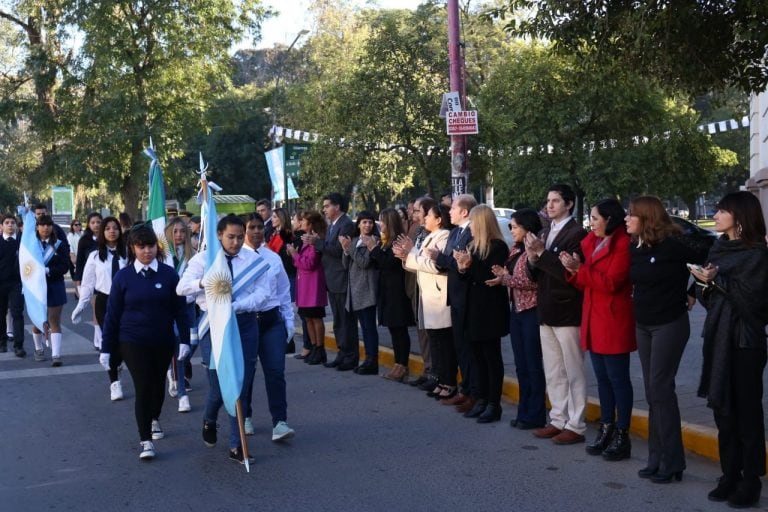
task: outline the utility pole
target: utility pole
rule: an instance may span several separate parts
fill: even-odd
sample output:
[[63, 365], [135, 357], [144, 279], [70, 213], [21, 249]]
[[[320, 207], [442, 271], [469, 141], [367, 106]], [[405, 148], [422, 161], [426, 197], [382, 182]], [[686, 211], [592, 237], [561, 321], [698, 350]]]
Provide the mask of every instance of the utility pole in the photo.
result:
[[[302, 29], [296, 36], [285, 52], [280, 55], [277, 69], [275, 87], [272, 97], [272, 104], [271, 108], [272, 120], [272, 125], [271, 148], [274, 149], [277, 147], [277, 117], [278, 97], [280, 90], [280, 80], [282, 75], [286, 57], [301, 37], [309, 33], [307, 29]], [[283, 180], [284, 202], [283, 207], [290, 212], [288, 184], [288, 175], [285, 169], [285, 162], [283, 162]]]
[[[447, 0], [448, 47], [450, 70], [450, 90], [458, 92], [460, 96], [461, 109], [466, 110], [466, 97], [464, 85], [464, 61], [463, 44], [460, 39], [460, 30], [459, 5], [458, 0]], [[467, 140], [467, 135], [451, 135], [451, 174], [452, 196], [456, 197], [458, 195], [467, 193], [468, 189]]]

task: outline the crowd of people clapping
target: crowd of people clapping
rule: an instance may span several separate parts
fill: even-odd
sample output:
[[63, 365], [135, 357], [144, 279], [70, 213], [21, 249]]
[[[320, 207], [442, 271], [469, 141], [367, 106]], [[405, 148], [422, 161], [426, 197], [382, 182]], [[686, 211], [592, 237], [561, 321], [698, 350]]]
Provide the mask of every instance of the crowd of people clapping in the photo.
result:
[[[323, 197], [322, 210], [302, 209], [292, 215], [262, 199], [252, 215], [223, 217], [218, 224], [218, 241], [227, 255], [233, 279], [264, 262], [270, 270], [233, 293], [233, 306], [241, 332], [246, 372], [243, 390], [247, 433], [253, 433], [251, 391], [257, 360], [263, 367], [275, 442], [295, 435], [287, 423], [284, 345], [294, 341], [294, 304], [302, 326], [303, 342], [294, 357], [310, 365], [365, 375], [379, 375], [379, 326], [388, 328], [396, 364], [381, 376], [416, 387], [438, 402], [481, 424], [501, 420], [504, 371], [501, 342], [509, 334], [519, 386], [519, 403], [510, 425], [561, 446], [585, 442], [587, 392], [584, 357], [588, 351], [598, 385], [600, 420], [595, 438], [586, 444], [586, 452], [612, 462], [630, 458], [633, 393], [630, 371], [630, 353], [638, 351], [649, 414], [649, 454], [639, 476], [659, 484], [681, 481], [686, 465], [674, 379], [690, 334], [688, 312], [697, 299], [706, 308], [700, 392], [715, 413], [723, 476], [708, 497], [740, 508], [758, 503], [765, 466], [762, 376], [766, 361], [765, 325], [768, 321], [768, 251], [760, 202], [750, 192], [729, 193], [718, 203], [714, 229], [722, 234], [709, 251], [682, 235], [655, 196], [634, 197], [627, 210], [615, 199], [598, 200], [591, 209], [589, 233], [571, 216], [577, 198], [566, 184], [549, 188], [544, 209], [520, 208], [512, 214], [508, 226], [500, 226], [492, 209], [466, 194], [438, 201], [422, 196], [404, 206], [349, 216], [347, 198], [335, 192]], [[60, 314], [66, 299], [63, 276], [69, 271], [79, 294], [72, 321], [78, 321], [90, 303], [94, 312], [94, 346], [109, 377], [111, 400], [124, 398], [117, 368], [125, 361], [136, 388], [135, 412], [143, 460], [155, 457], [154, 441], [165, 436], [159, 421], [165, 388], [179, 400], [179, 413], [192, 410], [187, 392], [191, 356], [199, 345], [207, 368], [211, 347], [196, 330], [206, 308], [202, 252], [197, 252], [200, 219], [179, 217], [169, 221], [166, 235], [174, 261], [171, 269], [155, 234], [147, 225], [133, 226], [129, 219], [88, 214], [85, 231], [75, 219], [66, 236], [40, 205], [34, 228], [43, 250], [52, 253], [46, 262], [49, 334], [33, 328], [34, 360], [47, 361], [45, 342], [50, 343], [52, 366], [62, 365]], [[15, 355], [25, 358], [16, 217], [4, 215], [0, 273], [0, 324], [10, 316]], [[215, 370], [210, 367], [202, 436], [208, 446], [216, 445], [216, 419], [221, 402]], [[416, 334], [425, 372], [410, 379], [411, 331]], [[331, 359], [325, 349], [325, 318], [328, 305], [338, 351]], [[245, 456], [233, 422], [229, 437], [230, 458], [242, 463]], [[502, 229], [511, 230], [512, 247], [504, 241]], [[361, 335], [365, 355], [360, 361], [358, 331]], [[0, 349], [7, 350], [7, 334]]]

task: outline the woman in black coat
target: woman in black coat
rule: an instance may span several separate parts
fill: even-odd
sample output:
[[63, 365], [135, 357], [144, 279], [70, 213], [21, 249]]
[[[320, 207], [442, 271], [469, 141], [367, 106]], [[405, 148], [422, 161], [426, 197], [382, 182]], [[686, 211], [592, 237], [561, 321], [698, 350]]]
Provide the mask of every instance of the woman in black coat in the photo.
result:
[[395, 360], [394, 368], [383, 377], [398, 382], [405, 382], [409, 376], [408, 364], [410, 352], [410, 339], [407, 328], [415, 324], [412, 308], [405, 287], [405, 271], [402, 266], [402, 261], [393, 254], [392, 244], [401, 235], [405, 233], [402, 221], [396, 209], [386, 208], [380, 214], [380, 226], [381, 240], [378, 244], [372, 239], [369, 243], [370, 258], [379, 270], [379, 283], [377, 300], [379, 324], [388, 327], [391, 336]]
[[691, 266], [691, 271], [700, 286], [699, 295], [707, 310], [703, 333], [704, 338], [702, 375], [698, 392], [713, 410], [718, 432], [720, 462], [723, 473], [718, 486], [709, 493], [709, 500], [728, 501], [731, 506], [742, 508], [756, 505], [760, 499], [761, 477], [766, 471], [764, 417], [762, 404], [763, 388], [763, 373], [766, 363], [766, 340], [765, 327], [768, 322], [768, 248], [766, 244], [766, 229], [759, 201], [750, 192], [738, 192], [724, 196], [717, 206], [715, 229], [723, 234], [711, 248], [706, 268]]
[[459, 271], [463, 279], [468, 280], [468, 286], [465, 317], [465, 336], [472, 346], [477, 364], [478, 400], [474, 407], [464, 416], [477, 418], [477, 423], [488, 423], [500, 420], [501, 412], [500, 402], [504, 373], [503, 361], [501, 354], [501, 338], [509, 333], [509, 306], [508, 297], [505, 287], [489, 286], [485, 283], [494, 279], [492, 267], [504, 265], [509, 249], [504, 241], [493, 210], [485, 204], [474, 206], [470, 213], [470, 228], [473, 240], [465, 251], [454, 251]]

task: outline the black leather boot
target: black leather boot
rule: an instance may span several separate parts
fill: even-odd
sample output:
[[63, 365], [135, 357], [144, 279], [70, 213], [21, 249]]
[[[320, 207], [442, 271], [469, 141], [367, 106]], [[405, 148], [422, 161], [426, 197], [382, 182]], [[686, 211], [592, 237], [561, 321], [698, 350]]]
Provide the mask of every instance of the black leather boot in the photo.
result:
[[309, 355], [304, 361], [309, 365], [318, 365], [323, 363], [322, 358], [321, 360], [320, 346], [313, 346]]
[[488, 404], [487, 400], [479, 399], [471, 410], [466, 412], [463, 416], [467, 418], [478, 418], [485, 410]]
[[596, 439], [585, 447], [587, 453], [591, 455], [601, 455], [609, 444], [613, 435], [616, 426], [612, 423], [601, 423], [598, 432]]
[[737, 489], [738, 485], [741, 480], [741, 476], [734, 476], [724, 475], [719, 478], [717, 487], [708, 493], [708, 499], [711, 501], [722, 502], [727, 500], [734, 494]]
[[759, 502], [761, 493], [761, 484], [760, 479], [755, 477], [756, 478], [745, 478], [740, 482], [738, 484], [735, 492], [729, 497], [728, 502], [729, 505], [734, 508], [746, 508], [754, 506]]
[[613, 436], [607, 448], [602, 453], [604, 459], [610, 461], [617, 461], [630, 458], [631, 454], [631, 442], [628, 430], [624, 429], [615, 429]]
[[499, 403], [489, 402], [485, 409], [482, 413], [477, 419], [477, 423], [489, 423], [501, 420], [502, 410]]

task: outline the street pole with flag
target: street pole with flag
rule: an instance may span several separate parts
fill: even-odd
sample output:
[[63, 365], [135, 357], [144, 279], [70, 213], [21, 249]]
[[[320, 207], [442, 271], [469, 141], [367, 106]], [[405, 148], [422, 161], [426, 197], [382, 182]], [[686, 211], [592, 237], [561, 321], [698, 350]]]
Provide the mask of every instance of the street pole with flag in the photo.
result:
[[45, 268], [42, 247], [36, 235], [36, 220], [33, 211], [29, 208], [27, 195], [24, 193], [24, 206], [18, 208], [20, 214], [23, 218], [25, 228], [22, 232], [19, 247], [19, 268], [26, 311], [33, 325], [48, 337], [47, 285]]
[[216, 369], [222, 399], [228, 414], [237, 418], [245, 467], [249, 473], [249, 453], [244, 426], [244, 418], [239, 398], [242, 390], [244, 375], [244, 365], [241, 340], [236, 318], [232, 307], [233, 279], [228, 267], [225, 255], [217, 236], [217, 217], [213, 191], [215, 184], [208, 182], [206, 174], [207, 167], [200, 154], [201, 208], [201, 249], [205, 247], [206, 255], [203, 283], [205, 291], [207, 311], [201, 319], [198, 329], [199, 337], [203, 337], [206, 330], [210, 331], [211, 357], [209, 369]]
[[149, 196], [147, 216], [149, 222], [150, 222], [158, 240], [158, 245], [165, 255], [164, 262], [173, 267], [173, 259], [175, 251], [173, 244], [169, 244], [165, 234], [166, 221], [165, 192], [163, 175], [154, 146], [150, 137], [150, 146], [143, 151], [143, 155], [150, 161], [149, 168]]

